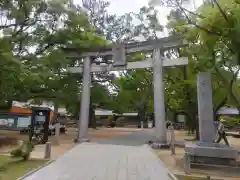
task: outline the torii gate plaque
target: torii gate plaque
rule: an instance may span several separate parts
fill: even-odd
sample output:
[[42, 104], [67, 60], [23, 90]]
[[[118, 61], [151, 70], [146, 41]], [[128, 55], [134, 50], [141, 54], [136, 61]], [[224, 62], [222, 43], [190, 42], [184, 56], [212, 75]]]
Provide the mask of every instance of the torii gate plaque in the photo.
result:
[[[63, 49], [69, 53], [68, 58], [78, 60], [84, 58], [84, 64], [77, 67], [69, 67], [69, 71], [72, 73], [83, 73], [83, 87], [81, 97], [81, 103], [80, 118], [78, 136], [78, 142], [83, 142], [88, 141], [88, 128], [89, 114], [90, 94], [91, 78], [90, 73], [93, 72], [116, 71], [131, 69], [149, 68], [153, 68], [154, 100], [155, 126], [155, 140], [157, 144], [161, 147], [161, 145], [166, 145], [167, 141], [166, 133], [165, 120], [164, 86], [163, 79], [163, 67], [183, 66], [188, 64], [188, 59], [186, 58], [168, 59], [161, 56], [165, 50], [171, 49], [179, 47], [186, 45], [183, 41], [182, 37], [167, 37], [156, 40], [140, 42], [141, 43], [120, 44], [110, 47], [105, 47], [91, 52], [87, 52], [81, 53], [78, 49], [69, 48]], [[132, 62], [126, 63], [126, 54], [137, 52], [149, 52], [153, 51], [153, 57], [142, 61]], [[109, 64], [101, 65], [91, 64], [91, 57], [95, 57], [100, 56], [112, 56], [113, 64]]]

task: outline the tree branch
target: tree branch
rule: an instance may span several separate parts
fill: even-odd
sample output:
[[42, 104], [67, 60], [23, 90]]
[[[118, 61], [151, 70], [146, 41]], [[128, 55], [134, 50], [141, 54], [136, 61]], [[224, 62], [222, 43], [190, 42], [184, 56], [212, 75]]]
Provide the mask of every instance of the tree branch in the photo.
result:
[[223, 36], [221, 33], [217, 32], [211, 31], [201, 26], [194, 22], [189, 18], [187, 14], [181, 6], [179, 6], [180, 9], [182, 13], [183, 13], [189, 24], [193, 25], [198, 28], [206, 32], [211, 35], [222, 36]]
[[202, 19], [205, 19], [206, 17], [200, 14], [195, 13], [191, 11], [190, 11], [187, 9], [181, 6], [180, 6], [184, 11], [188, 12], [188, 13], [198, 17]]
[[214, 114], [216, 114], [218, 110], [226, 104], [228, 99], [226, 95], [225, 97], [216, 107], [215, 109], [214, 107]]
[[223, 17], [228, 23], [229, 21], [229, 20], [226, 14], [223, 9], [222, 9], [220, 5], [217, 1], [218, 0], [213, 0], [219, 10]]
[[228, 87], [230, 95], [237, 105], [238, 104], [239, 104], [238, 100], [234, 94], [233, 91], [232, 87], [233, 88], [234, 79], [235, 80], [237, 76], [237, 74], [234, 74], [229, 84], [227, 83], [230, 81], [225, 79], [225, 78], [221, 73], [217, 67], [215, 67], [216, 72], [218, 73], [221, 78], [225, 83], [226, 84], [230, 85]]

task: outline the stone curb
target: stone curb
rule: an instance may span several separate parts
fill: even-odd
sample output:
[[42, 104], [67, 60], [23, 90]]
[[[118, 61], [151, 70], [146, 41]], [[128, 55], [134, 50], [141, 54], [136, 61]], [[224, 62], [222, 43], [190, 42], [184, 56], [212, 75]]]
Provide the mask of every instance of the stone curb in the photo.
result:
[[[175, 141], [174, 145], [176, 146], [174, 147], [185, 148], [185, 142], [188, 142], [186, 141]], [[154, 145], [154, 141], [151, 141], [151, 140], [147, 142], [148, 146], [149, 144], [151, 148], [152, 147], [154, 149], [163, 149], [165, 148], [158, 147]]]
[[153, 153], [156, 158], [156, 160], [157, 158], [159, 163], [163, 164], [167, 171], [172, 180], [178, 180], [178, 179], [165, 165], [159, 158], [151, 147], [152, 146], [147, 145], [147, 149], [148, 147], [152, 153]]
[[[169, 174], [172, 178], [173, 180], [177, 180], [179, 179], [175, 176], [183, 176], [197, 178], [206, 178], [208, 175], [201, 175], [191, 174], [193, 175], [186, 174], [183, 172], [173, 172], [175, 171], [171, 172], [167, 167], [166, 169], [168, 170]], [[209, 175], [211, 177], [211, 180], [220, 180], [218, 179], [222, 180], [220, 179], [224, 180], [220, 177], [214, 176], [213, 175]], [[160, 159], [155, 153], [151, 147], [151, 145], [148, 146], [157, 158]]]
[[31, 175], [36, 172], [43, 168], [56, 161], [57, 160], [49, 160], [48, 162], [41, 166], [29, 172], [23, 176], [17, 179], [18, 180], [23, 180]]
[[219, 177], [208, 175], [199, 175], [193, 174], [191, 175], [183, 173], [177, 172], [173, 174], [177, 175], [175, 176], [183, 176], [187, 177], [200, 178], [207, 178], [205, 177], [209, 176], [211, 180], [222, 180], [220, 179], [225, 180], [221, 178], [223, 177]]

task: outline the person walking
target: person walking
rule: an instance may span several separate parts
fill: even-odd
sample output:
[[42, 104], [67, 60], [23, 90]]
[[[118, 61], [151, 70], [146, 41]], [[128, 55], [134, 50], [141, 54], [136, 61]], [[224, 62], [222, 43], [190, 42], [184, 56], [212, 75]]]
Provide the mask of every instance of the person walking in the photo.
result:
[[216, 143], [220, 143], [222, 139], [223, 139], [226, 145], [229, 146], [229, 142], [228, 142], [224, 128], [224, 124], [222, 123], [226, 120], [220, 119], [222, 120], [218, 121], [218, 127], [217, 131], [218, 137], [216, 141]]
[[167, 129], [171, 126], [173, 125], [171, 121], [167, 120], [166, 123], [166, 127]]

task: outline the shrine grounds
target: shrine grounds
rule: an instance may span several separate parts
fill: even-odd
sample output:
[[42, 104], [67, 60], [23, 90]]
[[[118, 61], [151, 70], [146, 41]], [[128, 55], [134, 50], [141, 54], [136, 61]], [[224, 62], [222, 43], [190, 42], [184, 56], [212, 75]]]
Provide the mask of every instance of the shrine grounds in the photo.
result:
[[[12, 145], [4, 146], [0, 147], [0, 180], [15, 180], [20, 177], [29, 172], [43, 165], [49, 161], [43, 159], [44, 155], [45, 145], [36, 145], [33, 152], [31, 154], [31, 159], [27, 161], [12, 161], [9, 155], [11, 151], [17, 147], [17, 145], [14, 140]], [[77, 128], [68, 128], [66, 134], [61, 134], [59, 138], [59, 144], [55, 144], [55, 136], [50, 136], [48, 141], [52, 142], [52, 146], [51, 161], [61, 156], [66, 152], [73, 148], [76, 144], [75, 145], [74, 140], [77, 135]], [[130, 132], [140, 131], [140, 129], [129, 128], [100, 128], [98, 129], [89, 129], [89, 135], [92, 140], [102, 140], [110, 138], [114, 136], [122, 135], [132, 133]], [[9, 131], [1, 130], [0, 132], [1, 136], [4, 136], [10, 138], [19, 140], [19, 141], [28, 139], [28, 135], [21, 134], [17, 131]]]
[[[186, 175], [183, 170], [183, 160], [184, 148], [176, 147], [176, 155], [172, 156], [169, 150], [157, 150], [155, 151], [158, 156], [163, 162], [168, 169], [179, 177], [179, 180], [206, 180], [206, 176], [211, 176], [211, 179], [222, 180], [220, 179], [229, 180], [235, 180], [240, 179], [240, 177], [235, 176], [235, 178], [230, 175], [227, 171], [223, 170], [200, 170], [194, 171], [190, 174]], [[14, 178], [21, 176], [27, 172], [40, 166], [47, 161], [43, 159], [45, 146], [43, 145], [37, 145], [31, 155], [32, 159], [28, 161], [24, 164], [10, 163], [7, 168], [9, 170], [4, 170], [5, 167], [0, 168], [0, 180], [14, 180]], [[53, 160], [61, 156], [75, 146], [74, 140], [77, 135], [77, 128], [68, 128], [66, 134], [61, 134], [59, 140], [59, 144], [55, 144], [55, 137], [53, 136], [49, 137], [49, 141], [52, 142], [52, 152], [51, 159]], [[92, 141], [104, 140], [123, 135], [127, 135], [136, 132], [141, 131], [141, 129], [133, 128], [99, 128], [97, 129], [89, 129], [89, 136]], [[5, 146], [0, 148], [0, 161], [3, 162], [7, 160], [10, 151], [17, 146], [13, 144], [14, 145]], [[28, 135], [22, 135], [18, 132], [6, 131], [1, 131], [1, 135], [7, 136], [13, 138], [20, 140], [28, 140]], [[192, 136], [188, 136], [186, 131], [175, 131], [176, 141], [192, 140], [195, 138]], [[227, 138], [232, 146], [240, 149], [240, 139], [229, 137]], [[9, 173], [10, 169], [16, 173]], [[21, 165], [16, 167], [16, 164]], [[6, 176], [7, 172], [10, 175]], [[21, 167], [23, 168], [16, 168]], [[221, 177], [226, 176], [223, 178]]]
[[[168, 169], [174, 174], [176, 174], [179, 178], [179, 180], [207, 180], [208, 175], [209, 176], [213, 179], [219, 180], [239, 180], [240, 176], [234, 174], [234, 169], [233, 171], [225, 168], [214, 168], [212, 169], [208, 167], [209, 168], [204, 168], [202, 169], [200, 168], [196, 170], [192, 169], [190, 174], [185, 174], [184, 171], [184, 164], [183, 160], [184, 152], [185, 154], [184, 148], [178, 147], [176, 147], [176, 155], [171, 155], [170, 151], [168, 150], [155, 150], [155, 151], [158, 156], [163, 162]], [[194, 139], [194, 135], [189, 136], [186, 131], [175, 131], [176, 136], [176, 141], [189, 140], [193, 141], [192, 140]], [[231, 137], [232, 136], [228, 136], [228, 138], [230, 145], [238, 149], [240, 149], [240, 139]]]
[[[69, 150], [75, 146], [74, 140], [77, 136], [77, 129], [75, 128], [67, 128], [67, 130], [65, 134], [61, 134], [59, 138], [59, 142], [57, 145], [55, 142], [55, 136], [49, 136], [49, 140], [52, 144], [52, 158], [54, 159], [62, 155]], [[97, 140], [101, 140], [108, 139], [112, 137], [122, 135], [126, 135], [132, 133], [132, 132], [141, 131], [141, 129], [133, 128], [101, 128], [93, 129], [89, 128], [89, 135], [90, 139], [94, 141]], [[19, 131], [8, 131], [0, 130], [0, 135], [19, 140], [28, 140], [28, 135], [24, 134], [24, 135], [19, 133]], [[32, 157], [40, 159], [43, 158], [44, 149], [44, 145], [37, 145], [32, 153]], [[0, 154], [6, 154], [8, 153], [18, 145], [14, 144], [8, 146], [0, 147]]]

